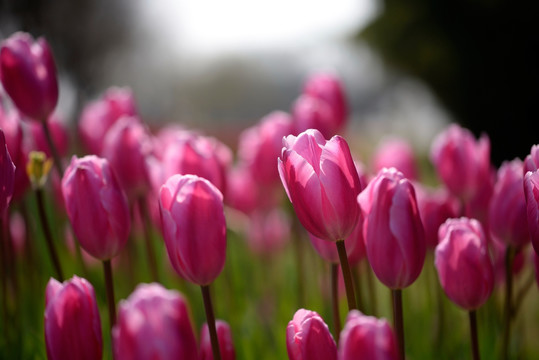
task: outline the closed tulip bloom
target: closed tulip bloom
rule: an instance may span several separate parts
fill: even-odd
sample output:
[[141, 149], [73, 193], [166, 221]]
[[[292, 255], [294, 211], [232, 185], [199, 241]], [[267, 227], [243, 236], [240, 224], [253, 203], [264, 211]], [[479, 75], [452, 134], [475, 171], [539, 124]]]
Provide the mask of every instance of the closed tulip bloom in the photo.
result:
[[[51, 133], [51, 136], [60, 156], [64, 156], [68, 153], [69, 147], [69, 136], [67, 128], [57, 116], [53, 115], [48, 119], [48, 126]], [[38, 123], [32, 123], [30, 126], [31, 133], [33, 138], [34, 146], [34, 150], [43, 151], [48, 157], [52, 157], [52, 153], [42, 126]]]
[[2, 129], [0, 129], [0, 216], [3, 216], [6, 212], [9, 204], [13, 195], [14, 188], [15, 170], [15, 166], [11, 159], [10, 153], [9, 153], [5, 139], [4, 133]]
[[405, 177], [411, 180], [414, 180], [418, 178], [418, 173], [417, 166], [413, 150], [410, 144], [403, 139], [397, 138], [389, 138], [384, 140], [383, 140], [376, 150], [373, 159], [373, 168], [375, 173], [378, 173], [381, 169], [386, 168], [394, 167], [403, 173]]
[[48, 359], [53, 360], [75, 359], [88, 360], [102, 360], [102, 337], [100, 317], [94, 290], [92, 286], [87, 280], [74, 276], [73, 278], [63, 283], [51, 278], [47, 285], [46, 291], [44, 320], [46, 349]]
[[529, 238], [526, 210], [526, 202], [523, 187], [523, 164], [521, 160], [517, 159], [510, 162], [504, 162], [498, 172], [498, 178], [494, 189], [494, 193], [489, 206], [489, 225], [491, 235], [507, 245], [517, 247], [521, 247], [528, 243], [530, 238]]
[[348, 109], [343, 85], [337, 75], [329, 73], [318, 73], [309, 77], [304, 86], [303, 93], [325, 101], [330, 107], [335, 117], [336, 124], [336, 128], [340, 130], [345, 126], [348, 115]]
[[397, 344], [395, 336], [391, 327], [385, 319], [378, 319], [372, 316], [367, 316], [356, 310], [351, 310], [347, 317], [346, 323], [341, 333], [338, 357], [339, 360], [354, 360], [358, 359], [371, 360], [394, 360], [398, 359]]
[[363, 229], [368, 260], [375, 274], [382, 283], [392, 289], [402, 289], [412, 284], [418, 277], [422, 269], [426, 252], [426, 245], [425, 236], [416, 200], [415, 191], [411, 183], [402, 174], [394, 168], [381, 170], [358, 197], [358, 201], [365, 217]]
[[4, 88], [20, 112], [34, 120], [45, 121], [55, 108], [58, 100], [58, 87], [56, 69], [52, 53], [47, 42], [44, 38], [40, 38], [35, 41], [29, 33], [17, 32], [3, 42], [0, 51], [0, 78]]
[[524, 163], [524, 174], [529, 171], [534, 171], [538, 169], [539, 167], [539, 145], [533, 145], [531, 149], [530, 154], [525, 158]]
[[526, 208], [528, 227], [529, 233], [535, 252], [539, 254], [539, 170], [532, 172], [527, 172], [524, 178], [524, 188], [527, 207]]
[[301, 95], [295, 102], [293, 106], [292, 113], [294, 121], [294, 125], [298, 133], [311, 129], [316, 129], [321, 132], [324, 138], [328, 138], [336, 134], [340, 130], [332, 109], [324, 100], [308, 95]]
[[17, 161], [20, 156], [22, 156], [23, 134], [19, 112], [14, 109], [4, 109], [0, 100], [0, 128], [4, 132], [5, 140], [9, 152], [11, 156], [13, 162], [17, 165]]
[[299, 309], [295, 314], [292, 320], [288, 325], [286, 334], [287, 338], [287, 349], [289, 360], [337, 360], [337, 350], [335, 342], [325, 322], [316, 312], [303, 309]]
[[284, 146], [278, 161], [278, 167], [282, 183], [300, 221], [305, 228], [313, 235], [325, 240], [335, 241], [346, 239], [358, 222], [359, 214], [359, 207], [355, 199], [361, 190], [361, 186], [355, 166], [347, 143], [341, 136], [335, 136], [327, 141], [318, 130], [310, 129], [297, 136], [290, 135], [283, 139]]
[[116, 360], [140, 360], [197, 359], [197, 345], [190, 318], [187, 302], [181, 294], [176, 291], [165, 289], [161, 284], [154, 283], [150, 284], [140, 284], [130, 296], [119, 303], [118, 321], [112, 331], [113, 343], [113, 348]]
[[488, 252], [486, 239], [481, 225], [476, 219], [463, 218], [449, 219], [440, 227], [439, 234], [440, 241], [435, 251], [435, 264], [441, 285], [448, 297], [456, 304], [466, 310], [475, 310], [486, 302], [492, 292], [494, 281], [493, 265]]
[[223, 197], [217, 188], [207, 180], [194, 175], [174, 175], [167, 180], [160, 190], [159, 199], [162, 231], [170, 261], [176, 271], [185, 279], [198, 285], [209, 285], [220, 273], [224, 266], [226, 254], [226, 228], [223, 205]]
[[482, 187], [486, 177], [490, 176], [490, 142], [488, 137], [484, 135], [477, 141], [469, 130], [463, 128], [455, 124], [453, 124], [434, 139], [431, 149], [431, 160], [439, 176], [451, 193], [460, 198], [466, 202], [476, 194]]
[[[226, 322], [221, 320], [216, 320], [216, 328], [221, 358], [223, 360], [235, 360], [236, 356], [230, 328]], [[200, 343], [200, 360], [214, 360], [213, 356], [208, 324], [205, 322], [201, 330]]]
[[70, 164], [64, 174], [62, 181], [62, 191], [67, 213], [73, 228], [74, 232], [80, 243], [81, 247], [94, 257], [101, 260], [109, 260], [118, 254], [126, 244], [131, 225], [127, 199], [116, 178], [107, 160], [93, 155], [89, 155], [81, 158], [73, 156]]
[[[291, 223], [285, 212], [278, 208], [257, 211], [251, 214], [248, 224], [246, 240], [251, 251], [258, 254], [265, 255], [269, 255], [277, 253], [283, 249], [290, 239]], [[334, 244], [330, 244], [335, 248]]]

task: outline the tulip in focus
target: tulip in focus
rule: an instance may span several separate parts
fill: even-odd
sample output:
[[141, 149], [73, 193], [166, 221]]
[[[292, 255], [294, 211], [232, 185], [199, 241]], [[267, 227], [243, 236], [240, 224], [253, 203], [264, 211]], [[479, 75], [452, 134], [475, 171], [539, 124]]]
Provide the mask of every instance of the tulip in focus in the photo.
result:
[[388, 138], [381, 142], [381, 143], [376, 150], [373, 159], [373, 169], [375, 173], [378, 173], [381, 169], [386, 168], [394, 167], [405, 175], [404, 176], [410, 180], [416, 180], [418, 177], [418, 170], [413, 150], [410, 144], [403, 139], [397, 138]]
[[[216, 327], [221, 357], [222, 360], [235, 360], [236, 358], [235, 351], [230, 328], [226, 322], [221, 320], [216, 320]], [[208, 325], [205, 322], [201, 330], [200, 343], [200, 360], [214, 360], [213, 356]]]
[[58, 87], [56, 69], [52, 53], [47, 42], [44, 38], [40, 38], [35, 41], [29, 33], [17, 32], [3, 42], [0, 51], [0, 79], [5, 90], [21, 113], [34, 120], [41, 121], [46, 121], [57, 105], [58, 97]]
[[292, 320], [288, 325], [286, 335], [286, 339], [288, 356], [290, 360], [337, 360], [337, 350], [335, 342], [325, 322], [316, 312], [303, 309], [299, 309], [295, 314]]
[[113, 330], [113, 347], [116, 360], [139, 360], [197, 359], [197, 345], [191, 322], [187, 303], [183, 296], [176, 291], [168, 290], [158, 283], [151, 284], [140, 284], [130, 296], [119, 303], [118, 321]]
[[4, 218], [3, 217], [6, 213], [10, 202], [13, 195], [14, 188], [15, 170], [15, 166], [12, 161], [7, 146], [5, 139], [4, 133], [2, 129], [0, 129], [0, 217]]
[[309, 77], [304, 86], [303, 93], [315, 98], [323, 100], [327, 103], [332, 110], [335, 118], [335, 126], [337, 131], [341, 131], [345, 126], [348, 115], [348, 111], [344, 89], [341, 80], [335, 74], [327, 73], [318, 73]]
[[530, 235], [532, 244], [534, 248], [535, 252], [539, 254], [539, 170], [532, 172], [527, 172], [524, 178], [524, 188], [526, 203], [526, 210], [529, 234]]
[[71, 279], [62, 283], [50, 278], [46, 289], [44, 322], [45, 332], [45, 342], [48, 360], [67, 360], [71, 359], [92, 360], [102, 360], [102, 337], [100, 316], [93, 287], [87, 280], [75, 276]]
[[397, 344], [393, 330], [387, 321], [383, 319], [378, 319], [372, 316], [367, 316], [356, 310], [352, 310], [347, 317], [345, 326], [341, 333], [339, 344], [338, 360], [354, 360], [358, 359], [371, 360], [394, 360], [398, 359]]

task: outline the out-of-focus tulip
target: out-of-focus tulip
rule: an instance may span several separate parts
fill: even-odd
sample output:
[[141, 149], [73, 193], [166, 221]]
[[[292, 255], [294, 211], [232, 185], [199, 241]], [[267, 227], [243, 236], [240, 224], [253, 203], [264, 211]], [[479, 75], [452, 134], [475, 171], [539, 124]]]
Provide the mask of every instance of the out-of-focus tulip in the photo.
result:
[[324, 100], [307, 95], [302, 95], [294, 102], [292, 110], [292, 114], [294, 121], [294, 125], [298, 133], [303, 132], [309, 129], [316, 129], [321, 132], [324, 138], [328, 138], [336, 134], [339, 129], [332, 109]]
[[[235, 360], [236, 356], [230, 328], [226, 322], [221, 320], [216, 320], [215, 324], [217, 333], [221, 358], [223, 360]], [[212, 348], [209, 330], [207, 323], [204, 324], [201, 330], [200, 343], [200, 360], [213, 360]]]
[[380, 281], [391, 289], [402, 289], [412, 284], [418, 277], [422, 269], [426, 252], [426, 245], [425, 236], [416, 200], [415, 191], [410, 181], [404, 177], [402, 173], [394, 168], [381, 170], [376, 177], [358, 197], [358, 201], [365, 217], [363, 230], [368, 260], [374, 272]]
[[5, 140], [8, 150], [15, 165], [17, 166], [19, 157], [22, 155], [23, 133], [19, 113], [14, 109], [10, 109], [9, 111], [3, 107], [0, 101], [0, 128], [4, 132]]
[[524, 188], [527, 207], [526, 207], [528, 226], [529, 233], [535, 252], [539, 254], [539, 170], [532, 172], [527, 172], [524, 178]]
[[532, 255], [533, 256], [533, 260], [535, 276], [537, 286], [539, 287], [539, 257], [535, 251], [534, 251]]
[[16, 254], [21, 255], [23, 254], [25, 249], [26, 243], [26, 226], [25, 221], [23, 217], [20, 213], [16, 212], [12, 212], [9, 217], [10, 225], [9, 223], [9, 228], [11, 240]]
[[[495, 285], [502, 285], [506, 283], [506, 258], [508, 249], [507, 244], [503, 243], [496, 239], [487, 239], [487, 243], [489, 244], [489, 248], [494, 270], [494, 279]], [[513, 261], [512, 270], [513, 277], [519, 275], [525, 267], [526, 262], [525, 251], [526, 248], [522, 249], [519, 249], [515, 252]]]
[[112, 331], [115, 360], [139, 360], [151, 359], [155, 360], [190, 359], [197, 359], [197, 345], [190, 318], [187, 302], [181, 294], [176, 291], [165, 289], [161, 284], [154, 283], [150, 284], [140, 284], [130, 296], [119, 303], [118, 321]]
[[148, 131], [136, 117], [123, 117], [110, 127], [105, 138], [102, 150], [103, 157], [107, 159], [117, 176], [121, 186], [127, 193], [129, 200], [134, 201], [138, 197], [145, 194], [149, 191], [151, 186], [148, 162], [148, 158], [152, 152], [152, 142]]
[[73, 278], [63, 283], [51, 278], [47, 284], [46, 293], [44, 322], [45, 332], [45, 340], [48, 359], [61, 360], [65, 359], [102, 360], [102, 337], [100, 316], [93, 287], [87, 280], [74, 276]]
[[288, 136], [283, 140], [284, 146], [278, 162], [278, 167], [282, 183], [300, 221], [305, 228], [315, 236], [325, 240], [335, 241], [345, 239], [350, 235], [358, 221], [360, 210], [355, 199], [361, 190], [361, 186], [355, 166], [347, 143], [341, 136], [335, 136], [327, 142], [318, 130], [310, 129], [297, 136]]
[[279, 182], [279, 175], [275, 165], [275, 160], [280, 154], [282, 147], [282, 139], [286, 136], [294, 133], [292, 119], [289, 114], [280, 111], [276, 111], [271, 113], [262, 119], [259, 124], [247, 129], [240, 135], [238, 147], [238, 156], [241, 162], [245, 164], [250, 170], [252, 178], [259, 183], [268, 185], [272, 185]]
[[137, 112], [134, 97], [132, 91], [128, 88], [119, 88], [113, 87], [108, 89], [100, 99], [86, 105], [82, 112], [78, 126], [79, 134], [83, 144], [86, 149], [90, 154], [101, 155], [101, 151], [106, 134], [112, 125], [123, 116], [136, 116]]
[[340, 79], [335, 74], [327, 73], [318, 73], [309, 77], [304, 86], [304, 93], [316, 98], [324, 100], [330, 107], [335, 117], [336, 124], [336, 128], [339, 132], [345, 126], [348, 115], [348, 111], [344, 88]]
[[287, 329], [287, 349], [289, 360], [337, 360], [337, 350], [335, 342], [325, 322], [316, 312], [303, 309], [299, 309], [295, 314], [292, 321], [289, 322]]
[[508, 245], [516, 247], [521, 247], [528, 243], [530, 238], [528, 230], [526, 211], [526, 202], [523, 187], [523, 164], [521, 160], [517, 159], [510, 162], [504, 162], [498, 172], [498, 178], [495, 186], [494, 193], [489, 206], [489, 229], [492, 236]]
[[34, 120], [45, 121], [55, 108], [58, 100], [58, 87], [55, 63], [47, 41], [42, 37], [35, 41], [29, 33], [17, 32], [3, 42], [0, 51], [0, 78], [4, 88], [21, 113]]
[[444, 182], [451, 193], [460, 198], [465, 202], [472, 198], [481, 188], [485, 180], [490, 174], [491, 165], [490, 162], [490, 143], [489, 138], [484, 134], [477, 142], [470, 131], [455, 124], [452, 124], [435, 138], [432, 144], [431, 151], [431, 160], [440, 178]]
[[[64, 156], [68, 153], [69, 145], [69, 139], [68, 130], [58, 117], [52, 115], [48, 121], [48, 125], [53, 142], [57, 149], [60, 156]], [[46, 138], [43, 128], [40, 123], [31, 123], [30, 128], [34, 144], [33, 149], [44, 152], [49, 157], [53, 156]]]
[[466, 310], [475, 310], [485, 303], [492, 291], [494, 282], [493, 266], [487, 250], [487, 244], [481, 224], [476, 219], [463, 218], [449, 219], [440, 227], [439, 234], [440, 241], [435, 251], [435, 264], [441, 285], [448, 297], [456, 304]]
[[9, 204], [13, 195], [14, 188], [15, 170], [15, 166], [11, 159], [10, 153], [9, 153], [5, 139], [4, 133], [2, 129], [0, 129], [0, 216], [3, 216], [6, 212]]
[[387, 138], [380, 143], [374, 154], [372, 163], [374, 172], [378, 173], [381, 169], [386, 168], [394, 167], [403, 173], [405, 177], [411, 180], [416, 180], [418, 177], [418, 172], [413, 150], [410, 144], [403, 139], [397, 138]]
[[224, 267], [226, 254], [226, 228], [223, 205], [223, 197], [217, 188], [207, 180], [194, 175], [174, 175], [167, 180], [160, 190], [159, 199], [161, 215], [161, 226], [169, 258], [175, 270], [185, 279], [198, 285], [208, 285], [218, 276]]
[[524, 167], [523, 172], [524, 174], [529, 171], [534, 171], [538, 169], [539, 167], [539, 145], [533, 145], [531, 149], [530, 154], [525, 158], [524, 163]]
[[130, 230], [130, 216], [126, 197], [117, 180], [107, 160], [92, 155], [79, 158], [74, 156], [64, 174], [62, 181], [62, 190], [67, 213], [75, 234], [84, 250], [93, 256], [101, 260], [108, 260], [117, 255], [125, 246]]
[[[276, 208], [269, 210], [262, 210], [254, 212], [249, 218], [246, 238], [250, 249], [255, 253], [263, 255], [268, 255], [278, 252], [284, 248], [290, 238], [291, 225], [290, 220], [281, 209]], [[334, 249], [336, 244], [330, 243]]]
[[338, 360], [353, 360], [357, 359], [372, 360], [394, 360], [398, 359], [397, 342], [392, 329], [388, 322], [384, 319], [378, 319], [372, 316], [367, 316], [356, 310], [352, 310], [347, 316], [346, 323], [342, 331], [339, 344]]

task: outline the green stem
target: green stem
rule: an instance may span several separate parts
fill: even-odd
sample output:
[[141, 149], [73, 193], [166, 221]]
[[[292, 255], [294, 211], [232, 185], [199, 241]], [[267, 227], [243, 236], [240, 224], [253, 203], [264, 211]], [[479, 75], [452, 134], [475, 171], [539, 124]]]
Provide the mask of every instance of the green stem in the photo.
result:
[[357, 309], [352, 279], [352, 276], [347, 257], [344, 240], [337, 240], [336, 244], [339, 255], [340, 262], [344, 281], [345, 285], [348, 304], [349, 310]]
[[374, 278], [370, 264], [368, 261], [365, 262], [366, 266], [366, 270], [367, 284], [369, 292], [369, 298], [371, 314], [373, 316], [377, 316], [378, 310], [377, 312], [377, 308], [376, 289], [374, 283]]
[[335, 337], [338, 344], [340, 335], [341, 327], [339, 309], [338, 284], [338, 278], [339, 264], [335, 263], [331, 263], [331, 291], [332, 309]]
[[365, 304], [362, 295], [363, 293], [361, 289], [361, 275], [360, 270], [358, 265], [356, 264], [357, 265], [353, 267], [352, 274], [354, 285], [355, 293], [357, 297], [357, 301], [358, 307], [362, 312], [365, 312]]
[[399, 359], [404, 360], [405, 358], [405, 352], [404, 331], [403, 322], [402, 299], [402, 289], [391, 289], [392, 296], [393, 310], [393, 315], [394, 327], [397, 337], [399, 353]]
[[63, 176], [63, 169], [60, 156], [55, 145], [49, 129], [48, 123], [45, 119], [42, 123], [44, 132], [50, 149], [53, 157], [54, 165], [57, 171], [60, 178], [60, 180]]
[[506, 279], [504, 311], [504, 328], [502, 342], [502, 351], [501, 353], [502, 359], [508, 359], [508, 353], [510, 338], [511, 317], [512, 307], [512, 295], [513, 281], [512, 272], [513, 264], [515, 253], [515, 248], [508, 245], [506, 249], [505, 258], [505, 273]]
[[139, 197], [139, 207], [141, 216], [143, 220], [143, 224], [144, 234], [146, 249], [150, 271], [152, 277], [152, 281], [157, 282], [159, 281], [156, 258], [152, 242], [151, 229], [149, 213], [147, 206], [146, 201], [144, 197]]
[[104, 276], [105, 280], [107, 301], [108, 305], [109, 319], [110, 329], [112, 335], [112, 329], [116, 322], [116, 309], [114, 291], [112, 272], [111, 264], [111, 260], [103, 260]]
[[213, 309], [209, 288], [209, 285], [202, 285], [201, 287], [206, 315], [207, 323], [210, 335], [211, 345], [212, 345], [213, 359], [216, 360], [221, 360], [221, 356], [220, 351], [217, 334]]
[[297, 283], [297, 294], [298, 308], [301, 308], [305, 306], [305, 286], [304, 288], [305, 273], [304, 271], [305, 265], [303, 253], [303, 245], [301, 235], [301, 230], [299, 224], [295, 216], [295, 220], [293, 224], [294, 226], [293, 242], [296, 261], [295, 262], [296, 267]]
[[477, 325], [476, 310], [472, 310], [470, 311], [469, 312], [469, 319], [471, 335], [472, 350], [473, 360], [480, 360], [480, 358], [478, 342]]

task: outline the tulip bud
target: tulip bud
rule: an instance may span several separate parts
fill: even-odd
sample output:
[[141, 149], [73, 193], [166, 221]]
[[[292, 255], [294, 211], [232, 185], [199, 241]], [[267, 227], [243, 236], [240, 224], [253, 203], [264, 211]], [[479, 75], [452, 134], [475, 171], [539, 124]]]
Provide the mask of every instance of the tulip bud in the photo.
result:
[[494, 281], [493, 265], [488, 253], [486, 239], [481, 225], [476, 219], [463, 218], [457, 219], [448, 219], [439, 229], [439, 242], [435, 251], [435, 264], [441, 285], [448, 297], [456, 304], [466, 310], [475, 310], [485, 303], [492, 292]]
[[368, 260], [374, 272], [380, 281], [391, 289], [402, 289], [412, 284], [418, 277], [422, 269], [426, 252], [426, 245], [425, 236], [418, 208], [414, 189], [412, 185], [402, 174], [394, 168], [381, 170], [376, 177], [358, 197], [358, 201], [365, 217], [363, 229]]
[[7, 146], [5, 139], [4, 133], [2, 129], [0, 129], [0, 216], [3, 216], [6, 212], [9, 204], [13, 195], [15, 174], [15, 166], [12, 161]]
[[530, 154], [525, 158], [524, 163], [524, 174], [529, 171], [534, 171], [538, 169], [539, 167], [539, 145], [533, 145], [531, 149]]
[[374, 360], [394, 360], [398, 359], [397, 344], [395, 336], [391, 327], [385, 319], [378, 319], [372, 316], [367, 316], [356, 310], [351, 310], [347, 317], [346, 323], [341, 333], [339, 345], [339, 360], [353, 360], [357, 359]]
[[526, 203], [526, 208], [528, 227], [529, 233], [535, 252], [539, 254], [539, 170], [532, 172], [527, 172], [524, 178], [524, 187]]
[[101, 323], [94, 290], [92, 286], [87, 280], [75, 276], [70, 280], [61, 283], [51, 278], [47, 284], [46, 293], [46, 301], [44, 318], [45, 336], [45, 341], [48, 359], [53, 360], [73, 359], [102, 360], [102, 342]]
[[[60, 156], [64, 156], [68, 153], [69, 143], [69, 137], [68, 132], [64, 124], [53, 114], [48, 121], [48, 125], [53, 142], [57, 149]], [[30, 129], [33, 139], [34, 145], [34, 149], [45, 153], [49, 157], [53, 156], [48, 143], [46, 137], [43, 127], [40, 123], [30, 123]]]
[[295, 102], [293, 106], [292, 113], [294, 120], [294, 125], [298, 133], [299, 132], [303, 132], [309, 129], [316, 129], [322, 134], [324, 138], [328, 138], [336, 134], [338, 130], [338, 125], [332, 109], [324, 100], [307, 95], [301, 95]]
[[126, 244], [131, 225], [128, 206], [126, 197], [117, 180], [107, 160], [92, 155], [79, 158], [73, 156], [70, 164], [64, 174], [62, 181], [62, 190], [67, 213], [73, 228], [74, 232], [80, 243], [81, 247], [93, 256], [101, 260], [108, 260], [117, 255]]
[[217, 188], [207, 180], [194, 175], [174, 175], [167, 180], [160, 190], [159, 199], [162, 231], [170, 261], [176, 271], [185, 279], [198, 285], [208, 285], [218, 276], [224, 267], [226, 252], [226, 228], [223, 205], [223, 197]]
[[347, 143], [341, 136], [335, 136], [327, 142], [318, 130], [310, 129], [297, 136], [290, 135], [283, 139], [284, 146], [278, 162], [278, 167], [282, 183], [301, 223], [307, 230], [315, 236], [325, 240], [335, 241], [345, 239], [353, 230], [357, 223], [359, 215], [359, 207], [355, 199], [361, 190], [361, 186], [355, 166]]
[[46, 157], [45, 153], [37, 151], [31, 151], [29, 155], [29, 160], [26, 167], [27, 174], [34, 189], [38, 189], [43, 187], [46, 182], [48, 178], [49, 173], [52, 166], [52, 159]]
[[328, 73], [318, 73], [310, 77], [305, 84], [304, 87], [303, 93], [325, 101], [329, 106], [331, 108], [335, 118], [335, 126], [338, 131], [344, 128], [348, 115], [347, 105], [343, 87], [341, 80], [334, 74]]
[[[247, 231], [246, 239], [251, 250], [255, 253], [267, 256], [271, 254], [276, 253], [283, 249], [290, 239], [291, 225], [290, 220], [284, 212], [279, 207], [265, 211], [263, 210], [255, 212], [250, 216]], [[330, 244], [335, 248], [334, 244]]]
[[[216, 320], [215, 324], [217, 333], [221, 358], [223, 360], [235, 360], [236, 356], [230, 328], [228, 324], [221, 320]], [[209, 330], [207, 323], [204, 323], [201, 331], [200, 344], [200, 360], [214, 360]]]
[[116, 360], [138, 360], [151, 359], [155, 360], [182, 359], [197, 359], [197, 345], [190, 318], [187, 302], [181, 294], [176, 291], [168, 290], [158, 283], [151, 284], [140, 284], [130, 296], [119, 303], [118, 321], [112, 331], [114, 355]]
[[528, 243], [530, 238], [529, 236], [526, 212], [526, 202], [523, 187], [523, 164], [521, 160], [516, 159], [510, 162], [504, 162], [498, 172], [498, 177], [489, 207], [489, 222], [490, 234], [497, 239], [507, 245], [517, 247], [521, 247]]
[[287, 329], [287, 349], [289, 360], [337, 360], [337, 350], [335, 342], [325, 322], [316, 312], [303, 309], [299, 309], [295, 314], [292, 321], [289, 322]]
[[57, 105], [58, 97], [58, 87], [55, 63], [47, 41], [41, 37], [35, 42], [31, 35], [23, 32], [17, 32], [3, 42], [0, 51], [0, 79], [5, 90], [21, 113], [34, 120], [45, 121]]
[[403, 173], [405, 177], [411, 180], [414, 180], [418, 178], [418, 172], [413, 150], [409, 143], [403, 139], [395, 138], [387, 138], [377, 148], [373, 158], [373, 168], [375, 173], [378, 173], [381, 169], [386, 168], [394, 167]]

